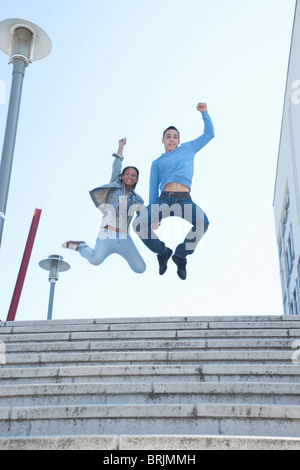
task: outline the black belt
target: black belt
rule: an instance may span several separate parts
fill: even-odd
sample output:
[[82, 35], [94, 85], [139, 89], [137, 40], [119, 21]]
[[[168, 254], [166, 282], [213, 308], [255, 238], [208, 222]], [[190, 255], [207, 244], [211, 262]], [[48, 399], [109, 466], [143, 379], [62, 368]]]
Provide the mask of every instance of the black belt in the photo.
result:
[[164, 191], [161, 193], [161, 197], [166, 197], [183, 198], [191, 198], [190, 193], [188, 192], [174, 192]]

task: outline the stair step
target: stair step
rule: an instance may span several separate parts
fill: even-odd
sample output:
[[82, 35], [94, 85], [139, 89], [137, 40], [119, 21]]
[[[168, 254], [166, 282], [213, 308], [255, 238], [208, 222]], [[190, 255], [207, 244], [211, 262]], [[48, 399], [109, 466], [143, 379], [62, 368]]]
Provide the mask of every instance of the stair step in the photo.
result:
[[153, 330], [113, 331], [97, 331], [83, 332], [77, 331], [77, 332], [19, 333], [2, 333], [0, 327], [0, 340], [7, 343], [47, 343], [63, 341], [68, 342], [84, 341], [119, 340], [150, 339], [156, 338], [189, 339], [214, 339], [242, 339], [255, 338], [268, 340], [274, 338], [286, 339], [298, 338], [300, 335], [300, 328], [288, 329], [236, 329], [230, 330], [222, 329], [218, 330], [204, 329], [188, 329], [162, 330], [161, 329]]
[[[22, 437], [0, 438], [0, 451], [7, 450], [84, 450], [119, 450], [119, 437], [113, 435], [109, 436], [103, 435], [91, 436], [93, 435], [83, 436], [56, 436], [50, 435], [48, 436]], [[289, 448], [293, 449], [298, 444], [290, 442]]]
[[279, 383], [241, 382], [237, 383], [219, 382], [167, 382], [163, 383], [149, 382], [113, 382], [111, 383], [80, 383], [58, 384], [5, 385], [0, 386], [0, 406], [5, 407], [19, 406], [66, 405], [71, 405], [75, 403], [82, 405], [101, 404], [119, 404], [123, 403], [130, 404], [159, 404], [163, 403], [170, 404], [212, 403], [269, 404], [299, 404], [300, 384], [293, 384], [293, 388], [287, 383]]
[[214, 350], [184, 350], [182, 349], [169, 351], [167, 348], [158, 350], [128, 350], [118, 351], [120, 350], [99, 352], [89, 350], [85, 352], [80, 351], [74, 352], [64, 351], [57, 353], [52, 352], [30, 353], [6, 353], [4, 367], [29, 367], [34, 365], [53, 366], [62, 364], [71, 365], [77, 365], [89, 363], [96, 365], [107, 365], [108, 363], [112, 365], [122, 364], [147, 363], [155, 365], [156, 363], [173, 364], [208, 364], [213, 363], [217, 364], [230, 363], [275, 363], [293, 364], [294, 351], [291, 344], [289, 349], [269, 350], [253, 349], [237, 350], [222, 349]]
[[186, 450], [190, 451], [199, 450], [285, 450], [300, 450], [300, 439], [296, 438], [287, 438], [283, 439], [279, 437], [259, 437], [228, 435], [221, 436], [211, 435], [198, 435], [194, 436], [188, 435], [162, 435], [126, 436], [119, 436], [119, 450], [137, 450], [141, 449], [150, 450]]
[[212, 330], [227, 329], [229, 330], [254, 329], [258, 330], [278, 328], [283, 329], [300, 329], [300, 316], [282, 316], [242, 317], [238, 316], [236, 317], [164, 317], [142, 318], [102, 319], [70, 320], [19, 322], [0, 322], [0, 330], [2, 334], [11, 333], [29, 333], [60, 332], [117, 331], [163, 330], [181, 329], [195, 329]]
[[[133, 451], [146, 450], [166, 450], [181, 451], [186, 450], [190, 451], [205, 450], [300, 450], [300, 439], [296, 438], [265, 437], [237, 436], [195, 435], [197, 436], [185, 435], [149, 435], [137, 436], [123, 435], [119, 436], [115, 435], [91, 435], [87, 436], [55, 436], [33, 437], [0, 438], [0, 450], [99, 450]], [[153, 464], [153, 455], [143, 452], [143, 456], [148, 464]], [[162, 465], [162, 461], [157, 460], [157, 463]]]
[[194, 317], [168, 317], [38, 321], [32, 322], [0, 322], [0, 449], [18, 448], [31, 449], [47, 448], [148, 449], [176, 449], [267, 448], [271, 449], [300, 448], [300, 317], [268, 316], [259, 317], [244, 316]]
[[174, 338], [174, 342], [168, 341], [142, 340], [127, 340], [124, 337], [124, 341], [100, 341], [96, 342], [90, 341], [86, 341], [60, 342], [62, 341], [44, 343], [34, 342], [8, 343], [6, 346], [6, 354], [17, 352], [25, 353], [37, 351], [41, 353], [45, 352], [62, 351], [104, 351], [111, 350], [115, 351], [134, 350], [145, 350], [152, 349], [156, 350], [165, 349], [171, 349], [196, 350], [203, 349], [207, 350], [254, 349], [260, 349], [268, 351], [272, 349], [288, 349], [290, 352], [294, 341], [293, 339], [270, 339], [266, 340], [257, 339], [253, 340], [249, 339], [240, 340], [238, 339], [230, 340], [226, 339], [222, 340], [212, 340], [184, 341]]
[[298, 437], [300, 422], [300, 407], [291, 405], [194, 404], [132, 405], [101, 405], [33, 407], [26, 407], [0, 408], [0, 418], [2, 422], [0, 429], [0, 437], [7, 437], [8, 433], [12, 436], [42, 435], [95, 434], [113, 434], [113, 429], [117, 429], [123, 434], [155, 434], [164, 429], [168, 429], [171, 434], [200, 434], [204, 433], [215, 434], [230, 434], [233, 427], [240, 434], [245, 435], [246, 428], [251, 430], [254, 435], [273, 436]]
[[261, 382], [276, 381], [289, 381], [293, 383], [300, 383], [300, 367], [293, 365], [272, 365], [232, 364], [214, 365], [151, 365], [100, 366], [38, 367], [16, 368], [0, 368], [1, 385], [8, 381], [17, 380], [21, 383], [42, 381], [50, 383], [75, 382], [100, 381], [115, 382], [117, 377], [119, 381], [135, 381], [137, 376], [145, 380], [150, 381], [172, 380], [185, 381], [197, 381], [201, 382], [212, 381], [243, 381], [259, 379]]

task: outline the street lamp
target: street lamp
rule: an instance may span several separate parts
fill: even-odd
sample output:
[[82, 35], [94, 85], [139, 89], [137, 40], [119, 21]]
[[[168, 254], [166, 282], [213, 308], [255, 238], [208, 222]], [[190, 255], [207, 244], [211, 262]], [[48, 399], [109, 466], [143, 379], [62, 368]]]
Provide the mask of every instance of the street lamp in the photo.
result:
[[63, 272], [69, 270], [71, 266], [67, 262], [63, 261], [63, 257], [58, 255], [51, 255], [47, 258], [39, 262], [39, 266], [43, 269], [49, 271], [50, 292], [49, 299], [48, 311], [47, 320], [52, 320], [52, 315], [53, 305], [55, 285], [57, 280], [59, 276], [59, 272]]
[[9, 55], [9, 64], [13, 63], [12, 82], [4, 141], [0, 169], [0, 247], [1, 243], [11, 174], [17, 129], [20, 105], [25, 68], [33, 61], [41, 59], [45, 57], [50, 53], [52, 46], [49, 36], [38, 26], [26, 20], [13, 18], [4, 20], [0, 22], [0, 49], [4, 52]]

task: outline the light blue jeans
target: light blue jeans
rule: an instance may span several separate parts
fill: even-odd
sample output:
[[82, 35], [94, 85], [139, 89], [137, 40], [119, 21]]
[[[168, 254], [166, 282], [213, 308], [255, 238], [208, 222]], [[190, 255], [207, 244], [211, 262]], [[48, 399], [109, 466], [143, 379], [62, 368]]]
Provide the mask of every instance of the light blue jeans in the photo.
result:
[[85, 243], [79, 244], [78, 251], [82, 257], [86, 259], [92, 264], [96, 266], [100, 265], [109, 255], [116, 253], [123, 257], [128, 263], [131, 269], [136, 273], [142, 273], [146, 270], [146, 265], [144, 261], [130, 236], [127, 232], [116, 232], [106, 229], [102, 229], [99, 234], [94, 249], [90, 247]]

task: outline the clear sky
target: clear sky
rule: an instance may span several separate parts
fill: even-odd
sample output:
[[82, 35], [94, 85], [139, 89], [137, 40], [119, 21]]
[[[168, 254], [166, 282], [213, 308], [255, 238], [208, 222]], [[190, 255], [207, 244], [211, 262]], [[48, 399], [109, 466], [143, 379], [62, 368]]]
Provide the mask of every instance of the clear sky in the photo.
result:
[[[24, 18], [37, 24], [50, 35], [53, 46], [50, 56], [30, 65], [26, 70], [4, 231], [0, 253], [0, 319], [6, 319], [35, 207], [43, 210], [16, 318], [20, 320], [46, 319], [49, 293], [48, 273], [40, 268], [38, 262], [52, 254], [60, 254], [72, 266], [68, 272], [60, 274], [55, 293], [53, 319], [99, 317], [248, 314], [283, 314], [272, 202], [289, 54], [296, 0], [64, 0], [12, 0], [2, 3], [0, 21], [9, 18]], [[211, 226], [192, 257], [188, 258], [186, 282], [179, 279], [173, 261], [164, 276], [159, 276], [156, 255], [151, 252], [132, 234], [148, 268], [143, 275], [134, 274], [122, 258], [114, 254], [98, 267], [92, 266], [77, 253], [60, 247], [68, 239], [84, 240], [91, 245], [95, 243], [100, 216], [90, 199], [89, 190], [109, 181], [112, 159], [120, 138], [127, 137], [124, 164], [138, 166], [141, 175], [136, 191], [148, 202], [150, 163], [163, 152], [160, 133], [171, 124], [180, 129], [182, 142], [195, 138], [203, 132], [202, 115], [195, 110], [199, 101], [206, 102], [215, 127], [216, 138], [196, 155], [192, 197], [205, 211]], [[7, 64], [8, 56], [0, 51], [0, 140], [2, 148], [11, 82], [12, 66]], [[163, 221], [159, 234], [173, 249], [189, 229], [188, 224], [180, 220]]]

